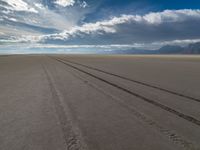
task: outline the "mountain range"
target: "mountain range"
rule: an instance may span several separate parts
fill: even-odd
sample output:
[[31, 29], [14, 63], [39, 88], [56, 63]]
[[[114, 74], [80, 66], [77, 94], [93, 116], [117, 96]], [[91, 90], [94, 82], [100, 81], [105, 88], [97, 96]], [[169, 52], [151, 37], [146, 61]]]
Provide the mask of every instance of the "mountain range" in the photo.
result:
[[200, 42], [196, 43], [190, 44], [189, 45], [184, 47], [175, 45], [166, 45], [160, 48], [161, 49], [153, 50], [143, 50], [134, 48], [123, 50], [118, 50], [106, 51], [105, 53], [105, 51], [102, 53], [111, 54], [200, 54]]

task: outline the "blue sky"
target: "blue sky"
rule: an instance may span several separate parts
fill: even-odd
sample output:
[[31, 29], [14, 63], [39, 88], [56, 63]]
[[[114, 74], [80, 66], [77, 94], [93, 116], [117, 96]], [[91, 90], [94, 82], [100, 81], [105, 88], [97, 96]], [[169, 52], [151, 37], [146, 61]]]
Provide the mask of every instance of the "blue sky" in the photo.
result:
[[200, 1], [196, 0], [97, 0], [15, 0], [0, 0], [0, 53], [9, 53], [48, 52], [60, 52], [69, 51], [74, 52], [82, 49], [101, 50], [124, 49], [130, 48], [149, 49], [155, 49], [167, 44], [178, 45], [184, 45], [200, 41]]

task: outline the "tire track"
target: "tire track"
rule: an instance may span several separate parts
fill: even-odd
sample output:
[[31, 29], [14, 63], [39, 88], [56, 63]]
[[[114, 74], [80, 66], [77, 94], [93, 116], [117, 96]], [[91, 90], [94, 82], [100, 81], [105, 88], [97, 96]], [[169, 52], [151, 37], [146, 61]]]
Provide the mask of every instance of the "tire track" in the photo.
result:
[[155, 101], [143, 96], [120, 86], [116, 84], [104, 79], [93, 74], [83, 70], [84, 69], [81, 69], [68, 63], [64, 60], [56, 58], [49, 57], [51, 58], [70, 67], [81, 72], [86, 74], [96, 79], [105, 83], [114, 87], [118, 89], [134, 96], [142, 100], [155, 106], [160, 108], [173, 114], [190, 122], [197, 125], [198, 126], [200, 126], [200, 121], [197, 119], [193, 117], [180, 112], [173, 109], [169, 107]]
[[9, 55], [0, 55], [0, 57], [7, 57], [11, 55]]
[[108, 97], [112, 100], [119, 104], [121, 106], [127, 109], [138, 119], [145, 123], [149, 126], [153, 128], [159, 132], [164, 136], [165, 136], [172, 142], [179, 146], [183, 147], [183, 149], [188, 150], [199, 150], [199, 147], [195, 146], [194, 143], [191, 142], [185, 139], [174, 132], [160, 125], [155, 121], [147, 117], [143, 114], [139, 112], [129, 105], [123, 102], [117, 97], [111, 94], [103, 89], [99, 87], [95, 84], [92, 83], [79, 75], [76, 74], [72, 72], [70, 72], [71, 74], [79, 79], [84, 83], [102, 93]]
[[42, 64], [43, 69], [45, 74], [47, 78], [48, 84], [49, 84], [52, 95], [53, 100], [57, 115], [58, 115], [59, 121], [63, 132], [63, 136], [66, 144], [66, 150], [88, 150], [88, 148], [81, 134], [81, 132], [78, 127], [72, 120], [71, 116], [70, 115], [69, 108], [63, 107], [64, 105], [65, 107], [64, 101], [60, 93], [56, 88], [54, 85], [52, 80], [45, 66]]
[[160, 87], [153, 85], [143, 82], [132, 79], [119, 75], [105, 71], [94, 67], [89, 66], [82, 64], [72, 61], [64, 59], [63, 59], [64, 61], [77, 65], [93, 70], [107, 74], [113, 76], [126, 80], [132, 82], [145, 86], [159, 90], [165, 92], [181, 97], [188, 99], [193, 101], [200, 102], [200, 99], [185, 95], [181, 93], [176, 92]]

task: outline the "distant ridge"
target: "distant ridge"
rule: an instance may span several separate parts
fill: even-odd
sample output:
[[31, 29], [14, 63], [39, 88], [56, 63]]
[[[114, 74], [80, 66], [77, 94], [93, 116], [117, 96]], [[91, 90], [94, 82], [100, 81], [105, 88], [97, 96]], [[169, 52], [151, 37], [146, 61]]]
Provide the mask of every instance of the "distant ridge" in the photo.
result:
[[166, 45], [160, 48], [161, 49], [153, 50], [145, 50], [133, 48], [132, 49], [120, 50], [105, 51], [101, 53], [108, 54], [200, 54], [200, 42], [197, 43], [190, 44], [187, 46], [183, 47], [175, 45]]
[[144, 50], [132, 48], [133, 49], [121, 50], [117, 50], [105, 51], [99, 53], [110, 54], [154, 54], [155, 52], [155, 50]]
[[160, 48], [161, 49], [156, 50], [158, 54], [179, 54], [183, 53], [184, 49], [184, 48], [180, 46], [167, 45]]
[[184, 52], [182, 53], [189, 54], [200, 54], [200, 42], [197, 43], [187, 45], [189, 46], [184, 50]]

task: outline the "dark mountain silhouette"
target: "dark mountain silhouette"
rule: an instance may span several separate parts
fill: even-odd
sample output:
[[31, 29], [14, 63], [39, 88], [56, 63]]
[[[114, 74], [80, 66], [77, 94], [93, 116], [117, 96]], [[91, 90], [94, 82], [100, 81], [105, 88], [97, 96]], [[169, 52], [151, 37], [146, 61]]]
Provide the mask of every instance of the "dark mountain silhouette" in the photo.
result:
[[197, 42], [199, 43], [190, 44], [186, 47], [183, 53], [188, 54], [200, 54], [200, 42]]
[[184, 49], [183, 47], [177, 46], [168, 45], [164, 46], [157, 50], [157, 53], [160, 54], [179, 54], [183, 53]]
[[200, 54], [200, 42], [197, 43], [190, 44], [187, 46], [183, 47], [175, 45], [166, 45], [160, 48], [161, 49], [153, 50], [145, 50], [133, 48], [124, 50], [119, 50], [105, 51], [100, 53], [109, 54]]
[[99, 53], [110, 54], [154, 54], [155, 52], [155, 50], [144, 50], [133, 48], [125, 50], [117, 50], [105, 51]]

